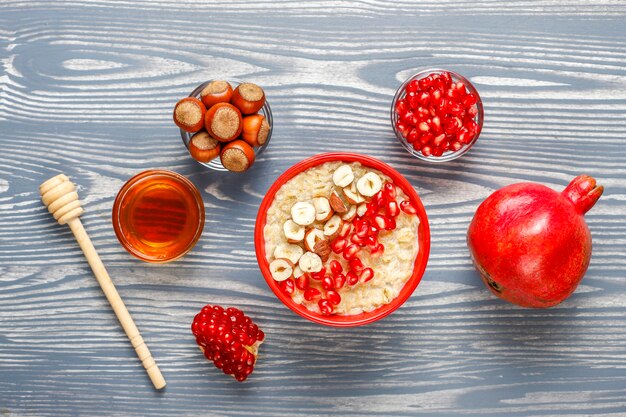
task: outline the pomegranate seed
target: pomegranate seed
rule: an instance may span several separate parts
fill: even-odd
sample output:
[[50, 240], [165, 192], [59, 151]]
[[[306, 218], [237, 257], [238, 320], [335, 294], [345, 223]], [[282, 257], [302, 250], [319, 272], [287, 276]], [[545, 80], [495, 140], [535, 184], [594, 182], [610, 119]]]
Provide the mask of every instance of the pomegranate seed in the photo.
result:
[[420, 107], [416, 110], [413, 112], [420, 118], [425, 118], [429, 116], [431, 114], [426, 106], [425, 108], [426, 104], [423, 104], [424, 107]]
[[420, 122], [417, 126], [418, 129], [423, 132], [428, 132], [430, 129], [429, 125], [425, 122]]
[[372, 258], [376, 258], [381, 256], [383, 254], [384, 250], [384, 245], [380, 243], [378, 243], [378, 244], [370, 249], [370, 255]]
[[365, 240], [365, 245], [371, 248], [376, 246], [378, 243], [377, 237], [373, 235], [369, 235]]
[[341, 263], [336, 260], [332, 260], [330, 263], [330, 268], [331, 272], [333, 275], [337, 275], [341, 273], [343, 270]]
[[385, 196], [387, 200], [395, 200], [396, 196], [396, 188], [394, 184], [390, 182], [385, 182], [384, 186], [383, 184], [383, 189]]
[[416, 96], [416, 100], [420, 107], [421, 109], [424, 106], [428, 105], [429, 101], [429, 96], [428, 92], [424, 91], [420, 91]]
[[357, 236], [362, 239], [366, 237], [369, 233], [369, 224], [364, 221], [360, 222], [358, 226], [356, 228], [355, 233], [356, 234], [352, 237]]
[[434, 147], [432, 151], [432, 155], [438, 157], [442, 155], [444, 151], [445, 150], [441, 147]]
[[372, 201], [370, 201], [370, 202], [366, 204], [366, 210], [365, 217], [370, 217], [376, 214], [378, 208], [374, 202]]
[[355, 257], [358, 252], [360, 251], [360, 247], [356, 244], [352, 244], [350, 245], [349, 245], [344, 249], [343, 254], [344, 259], [349, 260]]
[[478, 113], [478, 111], [477, 107], [473, 106], [467, 109], [467, 116], [471, 117], [475, 117]]
[[279, 282], [279, 286], [284, 293], [288, 295], [292, 295], [293, 294], [295, 290], [295, 286], [294, 281], [292, 278], [287, 278], [289, 279]]
[[335, 288], [335, 285], [334, 280], [331, 276], [327, 275], [322, 280], [322, 287], [326, 290], [331, 290]]
[[432, 127], [432, 129], [436, 132], [441, 132], [442, 128], [442, 126], [441, 119], [437, 116], [436, 116], [431, 119]]
[[457, 132], [457, 138], [459, 142], [463, 144], [467, 144], [471, 141], [472, 137], [470, 135], [469, 131], [464, 127]]
[[312, 279], [319, 281], [323, 279], [326, 273], [326, 268], [324, 267], [323, 266], [321, 270], [317, 272], [313, 272], [310, 274]]
[[377, 214], [374, 218], [374, 223], [379, 230], [384, 230], [386, 225], [386, 217], [380, 214]]
[[298, 289], [303, 291], [306, 290], [309, 286], [309, 279], [308, 274], [304, 274], [295, 280], [295, 285]]
[[336, 292], [331, 290], [326, 292], [326, 299], [333, 305], [339, 305], [341, 301], [341, 296]]
[[445, 71], [440, 74], [440, 78], [443, 82], [446, 87], [450, 86], [452, 83], [452, 78], [450, 73], [446, 71]]
[[455, 141], [450, 144], [450, 149], [456, 152], [457, 151], [459, 151], [463, 146], [459, 141]]
[[407, 93], [413, 93], [417, 92], [419, 88], [419, 84], [417, 80], [411, 80], [407, 85], [405, 89]]
[[472, 93], [468, 93], [463, 99], [462, 104], [466, 107], [470, 107], [476, 104], [477, 102], [477, 97]]
[[438, 89], [434, 89], [430, 94], [430, 103], [434, 106], [440, 104], [443, 97], [442, 91]]
[[401, 120], [396, 121], [396, 127], [399, 133], [405, 138], [407, 137], [409, 132], [410, 132], [411, 127], [407, 124]]
[[341, 253], [346, 247], [348, 243], [348, 242], [345, 238], [339, 237], [332, 242], [331, 243], [331, 250], [335, 253]]
[[401, 210], [407, 214], [412, 215], [413, 215], [417, 214], [417, 210], [410, 200], [403, 200], [399, 205]]
[[429, 156], [432, 154], [432, 148], [429, 146], [424, 146], [421, 150], [421, 151], [423, 155], [428, 157]]
[[337, 274], [334, 278], [334, 288], [336, 289], [340, 289], [345, 285], [346, 281], [346, 276], [345, 276], [342, 274]]
[[359, 272], [362, 270], [363, 270], [364, 266], [360, 258], [359, 257], [355, 257], [349, 261], [349, 263], [350, 269], [358, 273]]
[[410, 124], [413, 118], [413, 114], [412, 110], [408, 110], [403, 113], [400, 113], [400, 120], [402, 120], [402, 121]]
[[358, 283], [359, 279], [357, 275], [354, 271], [349, 271], [346, 275], [346, 283], [351, 286], [352, 286]]
[[[445, 138], [445, 134], [441, 134], [434, 138], [433, 143], [436, 147], [439, 147], [444, 140]], [[433, 153], [434, 155], [434, 152]]]
[[396, 112], [399, 114], [406, 112], [408, 109], [408, 105], [406, 99], [401, 99], [397, 101], [395, 107]]
[[369, 281], [374, 277], [374, 273], [372, 269], [370, 268], [365, 268], [361, 273], [359, 279], [359, 280], [361, 283], [365, 283]]
[[380, 208], [385, 207], [386, 203], [386, 199], [385, 194], [382, 190], [373, 196], [372, 201], [374, 201], [377, 207]]
[[409, 133], [407, 137], [407, 142], [411, 143], [409, 144], [414, 144], [417, 140], [418, 142], [419, 134], [418, 132], [414, 127]]
[[366, 243], [365, 238], [362, 238], [355, 234], [356, 235], [352, 235], [351, 239], [349, 240], [353, 243], [360, 246], [361, 247], [365, 245]]
[[397, 227], [395, 218], [387, 218], [386, 216], [385, 221], [385, 230], [389, 230], [387, 231], [393, 230]]
[[316, 298], [320, 296], [321, 296], [321, 291], [315, 288], [309, 287], [311, 288], [306, 289], [303, 296], [306, 301], [312, 301]]
[[318, 305], [320, 309], [321, 314], [325, 315], [329, 315], [333, 313], [333, 308], [329, 301], [325, 299], [322, 299], [318, 301]]
[[394, 199], [393, 201], [389, 201], [388, 205], [387, 203], [386, 213], [388, 216], [395, 217], [399, 215], [399, 208], [397, 203]]
[[434, 139], [434, 135], [430, 133], [427, 133], [420, 136], [419, 140], [421, 144], [425, 144], [430, 142]]

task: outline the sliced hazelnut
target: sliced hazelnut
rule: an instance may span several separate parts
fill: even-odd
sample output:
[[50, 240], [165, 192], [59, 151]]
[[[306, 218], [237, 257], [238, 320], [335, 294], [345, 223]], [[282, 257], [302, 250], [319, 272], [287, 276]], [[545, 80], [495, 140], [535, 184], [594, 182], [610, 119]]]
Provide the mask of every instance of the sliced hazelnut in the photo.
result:
[[296, 279], [301, 277], [304, 273], [300, 267], [299, 265], [296, 265], [293, 270], [293, 277]]
[[329, 219], [333, 215], [333, 211], [331, 208], [329, 200], [325, 197], [317, 197], [312, 200], [316, 211], [316, 215], [315, 220], [323, 222]]
[[297, 202], [292, 206], [291, 211], [291, 215], [294, 222], [300, 225], [305, 226], [312, 224], [315, 220], [315, 216], [316, 212], [313, 204], [306, 202]]
[[362, 217], [366, 214], [367, 210], [367, 204], [365, 203], [361, 203], [363, 204], [358, 205], [357, 210], [357, 216]]
[[270, 126], [264, 116], [259, 114], [254, 114], [243, 118], [242, 139], [252, 146], [256, 147], [261, 146], [266, 142], [270, 131]]
[[239, 109], [242, 114], [253, 114], [259, 111], [263, 106], [265, 102], [265, 95], [263, 89], [258, 85], [251, 83], [243, 83], [236, 87], [231, 98], [231, 103]]
[[228, 170], [234, 172], [244, 172], [252, 166], [255, 160], [255, 154], [252, 147], [242, 140], [236, 140], [224, 145], [221, 152], [220, 157], [222, 165]]
[[326, 262], [329, 258], [331, 253], [331, 249], [329, 244], [327, 240], [320, 240], [315, 244], [314, 248], [314, 252], [319, 256], [322, 261], [322, 262]]
[[201, 101], [194, 97], [187, 97], [177, 102], [173, 112], [173, 119], [176, 125], [181, 129], [187, 132], [194, 133], [202, 129], [204, 125], [204, 121], [206, 110], [206, 108]]
[[329, 200], [331, 208], [337, 213], [342, 214], [346, 212], [348, 210], [345, 204], [339, 195], [336, 191], [333, 191], [330, 196]]
[[213, 137], [222, 142], [228, 142], [237, 138], [240, 134], [243, 126], [241, 113], [237, 108], [229, 103], [218, 103], [213, 106], [206, 112], [204, 122], [207, 132]]
[[194, 134], [191, 138], [189, 144], [189, 152], [193, 158], [200, 162], [208, 162], [220, 155], [221, 143], [213, 138], [205, 131], [201, 131]]
[[203, 103], [207, 109], [218, 103], [224, 102], [227, 103], [230, 101], [233, 92], [233, 88], [227, 81], [221, 80], [212, 80], [203, 89], [200, 94], [201, 99]]
[[289, 260], [280, 258], [272, 261], [269, 265], [270, 272], [275, 281], [282, 281], [286, 280], [292, 276], [293, 272], [293, 264]]
[[315, 228], [310, 228], [305, 234], [304, 240], [305, 250], [313, 252], [315, 245], [319, 240], [324, 240], [325, 238], [324, 232], [322, 230]]
[[279, 258], [288, 259], [293, 265], [297, 264], [301, 256], [303, 255], [304, 251], [299, 245], [291, 244], [279, 244], [274, 251], [274, 257]]
[[359, 204], [365, 201], [365, 198], [358, 193], [355, 183], [354, 182], [348, 187], [343, 188], [343, 192], [346, 199], [350, 204]]
[[304, 238], [305, 232], [305, 227], [297, 224], [292, 220], [287, 220], [283, 226], [283, 231], [286, 238], [288, 242], [293, 243], [301, 242]]
[[321, 271], [322, 267], [323, 267], [323, 263], [320, 257], [316, 254], [312, 252], [307, 252], [300, 258], [299, 265], [302, 271], [306, 273], [312, 273]]
[[351, 222], [356, 217], [357, 207], [358, 206], [352, 205], [351, 205], [349, 209], [346, 213], [341, 216], [342, 220], [346, 221], [347, 222]]
[[338, 215], [334, 215], [325, 223], [324, 227], [323, 234], [327, 239], [331, 240], [338, 236], [341, 230], [344, 223], [342, 219]]
[[336, 186], [341, 187], [346, 187], [352, 183], [354, 179], [354, 174], [350, 165], [345, 164], [340, 166], [334, 171], [333, 176], [333, 181]]
[[366, 197], [370, 197], [377, 193], [382, 187], [382, 180], [379, 175], [373, 172], [368, 172], [360, 178], [357, 182], [357, 191], [362, 195]]

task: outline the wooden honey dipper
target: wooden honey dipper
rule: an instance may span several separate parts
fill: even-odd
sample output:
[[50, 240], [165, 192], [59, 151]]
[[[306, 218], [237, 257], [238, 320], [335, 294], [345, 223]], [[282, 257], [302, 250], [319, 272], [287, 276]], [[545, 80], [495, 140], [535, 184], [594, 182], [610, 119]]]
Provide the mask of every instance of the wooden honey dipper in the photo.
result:
[[158, 367], [134, 322], [118, 293], [79, 218], [83, 211], [74, 185], [65, 174], [60, 174], [46, 181], [40, 185], [39, 190], [42, 200], [59, 224], [68, 224], [80, 246], [100, 285], [144, 367], [153, 384], [156, 389], [161, 389], [165, 387], [166, 383]]

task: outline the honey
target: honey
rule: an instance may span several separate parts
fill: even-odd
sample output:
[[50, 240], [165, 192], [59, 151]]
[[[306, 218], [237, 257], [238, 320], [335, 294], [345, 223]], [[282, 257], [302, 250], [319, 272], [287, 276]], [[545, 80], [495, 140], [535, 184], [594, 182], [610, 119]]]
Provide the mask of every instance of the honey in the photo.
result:
[[161, 170], [153, 170], [143, 172], [131, 178], [120, 190], [115, 200], [113, 208], [113, 225], [118, 239], [127, 251], [141, 260], [154, 263], [171, 261], [181, 257], [191, 250], [201, 235], [204, 224], [204, 206], [199, 192], [187, 178], [174, 172]]

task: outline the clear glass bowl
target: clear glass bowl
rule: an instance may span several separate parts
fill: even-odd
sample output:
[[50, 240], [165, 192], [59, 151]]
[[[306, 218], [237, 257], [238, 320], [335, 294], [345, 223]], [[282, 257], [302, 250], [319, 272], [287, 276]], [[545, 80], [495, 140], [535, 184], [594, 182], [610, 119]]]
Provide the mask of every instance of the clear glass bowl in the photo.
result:
[[[481, 132], [484, 119], [484, 114], [482, 101], [478, 92], [471, 82], [459, 74], [453, 71], [434, 68], [436, 69], [426, 69], [422, 70], [408, 78], [398, 89], [395, 94], [391, 106], [391, 122], [393, 130], [397, 138], [405, 149], [412, 155], [417, 158], [429, 162], [438, 163], [450, 161], [455, 159], [466, 153], [476, 142]], [[454, 82], [460, 81], [464, 83], [468, 91], [476, 96], [476, 100], [477, 113], [474, 119], [478, 127], [477, 133], [472, 140], [457, 151], [448, 150], [440, 156], [424, 155], [421, 151], [414, 148], [412, 144], [408, 142], [398, 130], [396, 126], [399, 117], [396, 111], [396, 102], [406, 96], [405, 87], [413, 80], [419, 80], [431, 74], [440, 74], [445, 72], [449, 73]]]
[[[267, 99], [258, 113], [265, 117], [270, 127], [266, 141], [262, 146], [254, 148], [255, 156], [258, 157], [265, 149], [269, 145], [273, 129], [273, 119], [271, 109]], [[220, 158], [218, 157], [208, 162], [195, 161], [202, 165], [208, 168], [219, 171], [228, 171], [221, 163]], [[212, 80], [208, 80], [197, 87], [190, 93], [189, 97], [195, 97], [200, 99], [200, 93]], [[190, 133], [180, 129], [181, 138], [188, 151], [189, 149], [189, 143], [194, 133]], [[231, 79], [225, 81], [229, 81], [234, 90], [242, 81]]]

